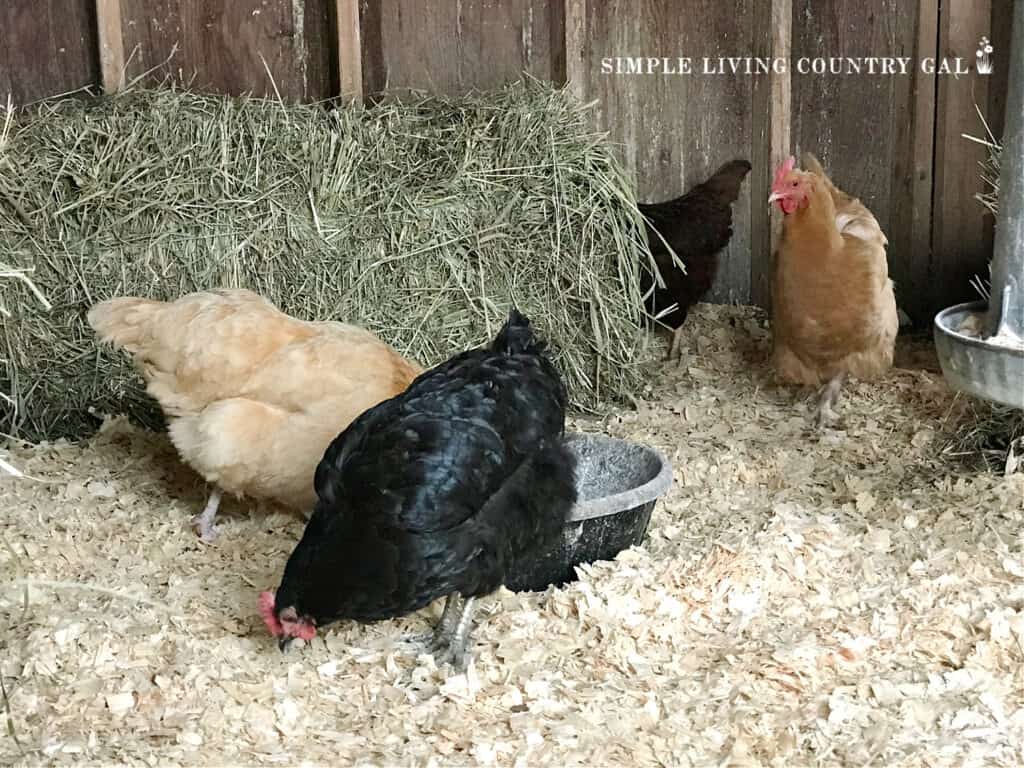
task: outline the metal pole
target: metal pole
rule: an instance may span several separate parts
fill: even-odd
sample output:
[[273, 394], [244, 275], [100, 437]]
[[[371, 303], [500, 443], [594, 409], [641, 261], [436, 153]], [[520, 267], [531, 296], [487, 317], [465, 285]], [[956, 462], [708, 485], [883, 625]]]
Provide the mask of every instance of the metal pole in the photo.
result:
[[1014, 4], [1011, 48], [1009, 62], [1007, 103], [1002, 146], [999, 199], [992, 266], [992, 289], [987, 319], [987, 333], [1024, 339], [1024, 0], [1017, 0]]

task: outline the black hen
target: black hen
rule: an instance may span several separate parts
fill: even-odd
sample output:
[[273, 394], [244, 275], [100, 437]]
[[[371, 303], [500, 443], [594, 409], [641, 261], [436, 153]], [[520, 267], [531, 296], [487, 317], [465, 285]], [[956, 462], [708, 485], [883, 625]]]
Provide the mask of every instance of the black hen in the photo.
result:
[[[522, 556], [557, 539], [575, 499], [575, 460], [564, 444], [566, 392], [558, 372], [545, 355], [526, 318], [514, 310], [491, 345], [463, 353], [419, 376], [403, 393], [366, 411], [332, 442], [315, 472], [318, 501], [301, 540], [289, 558], [276, 596], [263, 592], [260, 611], [283, 648], [292, 637], [312, 638], [318, 628], [342, 618], [366, 622], [403, 616], [448, 595], [444, 615], [433, 637], [460, 667], [464, 662], [475, 598], [497, 590]], [[456, 609], [459, 595], [465, 600], [460, 618]]]
[[[745, 160], [734, 160], [720, 167], [712, 177], [680, 197], [661, 203], [637, 205], [647, 221], [647, 240], [666, 287], [656, 287], [646, 301], [647, 310], [653, 315], [674, 304], [679, 306], [659, 319], [674, 330], [669, 356], [673, 357], [678, 349], [681, 328], [691, 307], [705, 295], [713, 284], [718, 268], [718, 254], [728, 243], [732, 235], [732, 204], [738, 197], [741, 184], [751, 169], [751, 164]], [[653, 274], [648, 270], [641, 270], [641, 288], [645, 295], [655, 284]], [[676, 266], [663, 241], [669, 244], [686, 267], [685, 273]]]

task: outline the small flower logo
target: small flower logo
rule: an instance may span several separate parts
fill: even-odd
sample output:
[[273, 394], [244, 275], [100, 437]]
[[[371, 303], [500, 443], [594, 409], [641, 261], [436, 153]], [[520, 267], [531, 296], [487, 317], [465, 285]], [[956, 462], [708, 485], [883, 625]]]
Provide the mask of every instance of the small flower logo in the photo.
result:
[[993, 47], [987, 37], [983, 36], [980, 40], [976, 54], [977, 64], [977, 73], [987, 75], [991, 74], [994, 66], [991, 56], [993, 52]]

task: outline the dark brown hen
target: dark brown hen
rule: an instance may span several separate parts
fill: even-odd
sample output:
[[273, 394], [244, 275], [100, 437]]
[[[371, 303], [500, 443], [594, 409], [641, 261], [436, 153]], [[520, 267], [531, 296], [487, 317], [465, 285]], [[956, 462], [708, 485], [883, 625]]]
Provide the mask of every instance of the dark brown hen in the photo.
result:
[[[674, 330], [669, 359], [677, 353], [680, 336], [679, 331], [686, 319], [689, 309], [705, 295], [713, 284], [718, 268], [718, 254], [728, 243], [732, 235], [732, 205], [738, 197], [742, 182], [751, 169], [751, 163], [738, 158], [723, 165], [705, 182], [696, 186], [680, 197], [665, 202], [637, 205], [647, 221], [647, 239], [665, 287], [655, 286], [654, 275], [648, 270], [641, 270], [641, 287], [646, 297], [646, 308], [653, 316], [676, 303], [676, 308], [659, 319]], [[666, 246], [666, 241], [686, 267], [685, 273], [676, 266]]]

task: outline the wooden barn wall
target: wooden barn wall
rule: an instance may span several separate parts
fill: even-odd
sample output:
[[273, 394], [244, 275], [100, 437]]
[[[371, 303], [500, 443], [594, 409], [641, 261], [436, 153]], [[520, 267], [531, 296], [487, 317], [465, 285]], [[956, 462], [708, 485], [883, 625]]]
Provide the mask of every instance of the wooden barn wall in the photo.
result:
[[[969, 276], [982, 271], [991, 252], [992, 222], [973, 197], [982, 188], [977, 169], [985, 151], [960, 136], [983, 131], [973, 105], [978, 104], [998, 136], [1003, 121], [1011, 0], [579, 0], [139, 0], [6, 0], [0, 7], [0, 91], [22, 104], [89, 85], [113, 88], [136, 79], [152, 84], [167, 78], [208, 92], [274, 94], [288, 101], [316, 101], [338, 96], [371, 101], [386, 89], [421, 88], [450, 94], [500, 85], [525, 71], [539, 78], [569, 83], [580, 99], [597, 101], [595, 119], [610, 135], [635, 178], [642, 201], [674, 197], [733, 157], [748, 157], [755, 166], [737, 204], [735, 232], [713, 292], [713, 300], [769, 303], [770, 252], [778, 234], [778, 217], [765, 203], [773, 167], [790, 152], [814, 151], [839, 184], [871, 206], [890, 239], [890, 267], [901, 307], [923, 325], [937, 309], [970, 297]], [[802, 76], [791, 67], [800, 57], [894, 55], [912, 58], [959, 56], [971, 61], [980, 36], [989, 35], [995, 48], [993, 76], [930, 76], [915, 68], [905, 76]], [[790, 72], [765, 75], [606, 75], [600, 65], [608, 56], [771, 57], [789, 58]]]
[[15, 104], [25, 104], [47, 97], [76, 90], [97, 83], [99, 79], [99, 64], [96, 27], [95, 0], [4, 0], [0, 5], [0, 100], [5, 101], [9, 93]]
[[[734, 156], [749, 157], [756, 167], [735, 209], [735, 232], [711, 298], [768, 304], [772, 231], [779, 223], [764, 203], [773, 167], [788, 153], [815, 152], [839, 185], [868, 203], [889, 238], [890, 269], [901, 307], [919, 324], [927, 324], [937, 309], [972, 297], [969, 276], [984, 271], [991, 248], [991, 222], [973, 196], [982, 189], [978, 165], [985, 151], [960, 136], [982, 131], [974, 106], [977, 101], [996, 130], [1001, 127], [1006, 84], [997, 73], [1006, 71], [1011, 0], [945, 0], [914, 0], [740, 0], [736, 3], [690, 0], [684, 5], [657, 0], [569, 0], [567, 70], [583, 99], [598, 99], [598, 121], [621, 146], [622, 159], [636, 175], [639, 199], [656, 200], [679, 194]], [[689, 56], [698, 67], [704, 56], [789, 57], [790, 67], [785, 75], [602, 75], [600, 65], [605, 56]], [[800, 58], [823, 56], [903, 56], [915, 63], [905, 76], [799, 74], [794, 65]], [[971, 62], [982, 34], [994, 39], [996, 75], [954, 77], [923, 74], [916, 64], [925, 57], [961, 57]]]
[[[691, 0], [680, 14], [681, 5], [657, 0], [594, 0], [579, 5], [574, 21], [582, 11], [582, 31], [574, 31], [584, 45], [583, 58], [570, 63], [581, 98], [598, 100], [597, 120], [620, 146], [622, 159], [636, 178], [639, 199], [650, 202], [675, 196], [728, 160], [751, 155], [756, 110], [755, 78], [684, 75], [612, 75], [602, 73], [602, 58], [620, 56], [715, 57], [751, 51], [765, 39], [766, 28], [756, 25], [755, 0], [722, 3], [717, 0]], [[736, 205], [735, 215], [741, 225], [736, 227], [713, 291], [715, 299], [745, 302], [750, 298], [752, 209], [764, 201], [746, 184]]]
[[453, 95], [474, 88], [496, 88], [525, 71], [542, 80], [564, 80], [564, 32], [562, 22], [563, 0], [456, 0], [428, 3], [417, 0], [363, 0], [361, 7], [364, 89], [370, 96], [386, 89], [419, 88]]
[[289, 0], [285, 2], [262, 0], [120, 0], [120, 11], [127, 80], [142, 77], [148, 85], [169, 77], [179, 83], [190, 83], [198, 89], [237, 95], [250, 91], [262, 96], [279, 94], [288, 101], [315, 101], [329, 98], [333, 92], [327, 3], [322, 0]]
[[[889, 241], [890, 274], [896, 283], [899, 303], [912, 317], [923, 312], [927, 303], [927, 259], [929, 250], [934, 112], [931, 107], [936, 77], [924, 74], [915, 66], [900, 76], [856, 75], [823, 76], [794, 73], [792, 80], [791, 147], [798, 158], [806, 151], [814, 152], [839, 186], [860, 198], [876, 216]], [[793, 58], [823, 56], [857, 57], [872, 56], [908, 56], [915, 62], [935, 55], [938, 0], [867, 0], [793, 0]], [[970, 206], [980, 222], [981, 210]]]

